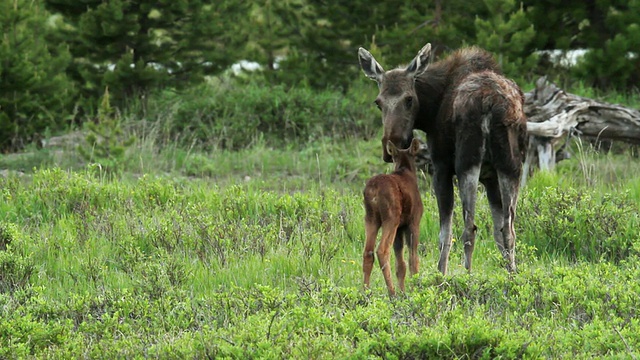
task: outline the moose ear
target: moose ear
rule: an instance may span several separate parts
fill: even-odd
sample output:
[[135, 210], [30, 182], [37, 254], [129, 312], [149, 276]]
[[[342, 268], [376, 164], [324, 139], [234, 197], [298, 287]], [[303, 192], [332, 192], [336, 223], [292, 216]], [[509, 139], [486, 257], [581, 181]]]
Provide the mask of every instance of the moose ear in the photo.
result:
[[397, 154], [397, 148], [394, 143], [390, 140], [388, 140], [387, 145], [387, 153], [393, 157], [395, 157]]
[[413, 138], [413, 139], [410, 146], [410, 151], [411, 155], [415, 156], [420, 150], [420, 142], [418, 138]]
[[431, 53], [431, 44], [427, 43], [418, 53], [405, 70], [409, 76], [414, 78], [422, 74], [427, 68], [429, 64], [429, 60]]
[[380, 84], [382, 77], [384, 73], [383, 69], [370, 52], [365, 49], [360, 47], [358, 51], [359, 61], [361, 67], [365, 75], [371, 79], [376, 81]]

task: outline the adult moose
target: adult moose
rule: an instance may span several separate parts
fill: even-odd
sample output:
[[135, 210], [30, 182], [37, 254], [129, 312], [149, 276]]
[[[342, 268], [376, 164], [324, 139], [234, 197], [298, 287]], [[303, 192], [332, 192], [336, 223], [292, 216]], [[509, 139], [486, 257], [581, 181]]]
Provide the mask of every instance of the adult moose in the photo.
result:
[[520, 177], [526, 144], [526, 118], [523, 111], [524, 95], [514, 82], [502, 76], [498, 66], [490, 53], [475, 47], [460, 49], [444, 59], [429, 65], [431, 45], [427, 43], [407, 67], [384, 71], [368, 50], [360, 48], [358, 53], [361, 67], [365, 75], [378, 83], [379, 93], [374, 103], [382, 110], [383, 126], [383, 160], [390, 163], [391, 158], [384, 145], [388, 140], [400, 147], [406, 147], [413, 138], [413, 128], [425, 131], [434, 169], [433, 184], [438, 205], [440, 222], [439, 244], [440, 250], [439, 270], [446, 275], [451, 244], [452, 219], [454, 203], [453, 176], [457, 176], [459, 191], [463, 209], [464, 227], [462, 238], [464, 245], [466, 270], [471, 271], [476, 232], [474, 221], [478, 182], [484, 184], [492, 214], [494, 239], [507, 263], [507, 271], [516, 271], [514, 222]]
[[411, 276], [418, 272], [418, 259], [417, 250], [419, 239], [419, 225], [424, 210], [417, 183], [415, 156], [419, 150], [420, 143], [414, 138], [409, 148], [404, 150], [398, 149], [390, 140], [387, 144], [387, 151], [391, 156], [396, 167], [392, 174], [383, 174], [377, 175], [368, 180], [363, 191], [365, 210], [365, 224], [366, 238], [363, 257], [364, 287], [369, 289], [370, 277], [374, 261], [374, 249], [378, 231], [382, 228], [381, 239], [376, 252], [378, 259], [390, 296], [394, 296], [395, 292], [390, 273], [390, 249], [393, 244], [396, 261], [396, 276], [398, 280], [400, 290], [404, 292], [405, 288], [406, 265], [403, 256], [403, 250], [405, 243], [409, 249], [409, 263]]

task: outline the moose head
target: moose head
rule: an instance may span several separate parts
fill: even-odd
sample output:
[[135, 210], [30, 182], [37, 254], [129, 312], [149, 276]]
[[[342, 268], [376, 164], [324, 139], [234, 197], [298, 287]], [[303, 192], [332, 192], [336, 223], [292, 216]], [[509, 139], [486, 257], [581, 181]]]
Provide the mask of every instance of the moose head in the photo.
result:
[[386, 142], [391, 141], [400, 148], [408, 148], [413, 138], [414, 123], [420, 108], [418, 97], [415, 87], [415, 79], [426, 71], [428, 67], [432, 44], [428, 43], [421, 49], [413, 60], [406, 67], [385, 71], [369, 51], [361, 47], [358, 52], [360, 65], [365, 75], [378, 83], [379, 93], [375, 101], [376, 106], [381, 110], [383, 123], [383, 136], [382, 140], [383, 158], [385, 162], [392, 162], [392, 158], [387, 149]]

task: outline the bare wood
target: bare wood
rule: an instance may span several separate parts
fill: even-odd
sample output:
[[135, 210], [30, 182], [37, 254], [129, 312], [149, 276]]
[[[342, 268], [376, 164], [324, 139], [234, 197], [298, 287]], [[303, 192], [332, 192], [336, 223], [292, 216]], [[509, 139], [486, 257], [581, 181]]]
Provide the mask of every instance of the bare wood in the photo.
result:
[[[557, 162], [568, 156], [563, 150], [572, 135], [577, 134], [583, 137], [601, 140], [615, 140], [635, 144], [640, 144], [640, 111], [630, 108], [583, 97], [566, 92], [553, 83], [548, 81], [544, 76], [536, 81], [535, 88], [525, 94], [524, 110], [528, 118], [527, 129], [530, 137], [528, 150], [521, 181], [521, 186], [525, 183], [531, 167], [537, 157], [539, 169], [544, 170], [553, 170]], [[562, 144], [563, 139], [567, 140]]]
[[604, 102], [571, 94], [566, 92], [543, 77], [536, 82], [536, 87], [525, 94], [525, 112], [528, 118], [527, 130], [531, 136], [551, 138], [560, 138], [567, 135], [573, 128], [577, 129], [581, 135], [600, 139], [619, 140], [631, 143], [640, 143], [640, 111], [619, 105]]

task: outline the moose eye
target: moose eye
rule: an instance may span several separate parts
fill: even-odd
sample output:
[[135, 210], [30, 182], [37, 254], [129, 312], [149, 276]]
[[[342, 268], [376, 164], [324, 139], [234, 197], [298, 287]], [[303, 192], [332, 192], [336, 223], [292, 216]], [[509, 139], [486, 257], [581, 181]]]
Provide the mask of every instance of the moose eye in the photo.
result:
[[413, 97], [409, 96], [405, 98], [405, 105], [407, 108], [411, 108], [413, 103]]

